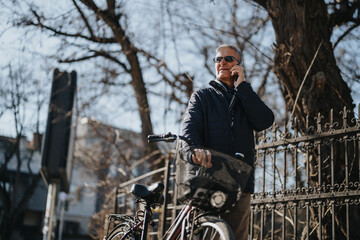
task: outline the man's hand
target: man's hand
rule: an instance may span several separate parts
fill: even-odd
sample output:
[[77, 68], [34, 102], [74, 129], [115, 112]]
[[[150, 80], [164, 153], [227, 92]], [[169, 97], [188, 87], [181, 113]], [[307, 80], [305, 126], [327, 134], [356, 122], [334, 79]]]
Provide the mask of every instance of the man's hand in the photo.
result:
[[192, 155], [192, 159], [194, 164], [200, 165], [207, 168], [211, 168], [212, 167], [211, 158], [211, 154], [209, 150], [199, 149], [194, 149], [194, 154]]
[[229, 71], [231, 71], [231, 75], [234, 76], [236, 74], [238, 76], [237, 79], [234, 79], [234, 87], [236, 88], [239, 84], [243, 82], [245, 78], [244, 71], [244, 66], [242, 65], [236, 65], [234, 66], [233, 66], [231, 70]]

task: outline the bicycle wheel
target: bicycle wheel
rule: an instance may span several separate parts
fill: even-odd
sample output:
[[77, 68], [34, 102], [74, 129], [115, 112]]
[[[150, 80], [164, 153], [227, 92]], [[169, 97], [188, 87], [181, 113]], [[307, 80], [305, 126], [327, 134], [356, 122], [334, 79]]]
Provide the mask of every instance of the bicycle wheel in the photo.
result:
[[[132, 228], [131, 227], [129, 224], [125, 223], [120, 223], [122, 224], [117, 225], [116, 230], [106, 239], [111, 240], [119, 240], [123, 239], [130, 240], [139, 240], [140, 238], [140, 236], [132, 231], [130, 232], [128, 231]], [[127, 236], [124, 238], [125, 234]]]
[[233, 233], [230, 227], [227, 222], [217, 217], [213, 216], [205, 216], [198, 219], [195, 224], [191, 239], [194, 240], [235, 240]]

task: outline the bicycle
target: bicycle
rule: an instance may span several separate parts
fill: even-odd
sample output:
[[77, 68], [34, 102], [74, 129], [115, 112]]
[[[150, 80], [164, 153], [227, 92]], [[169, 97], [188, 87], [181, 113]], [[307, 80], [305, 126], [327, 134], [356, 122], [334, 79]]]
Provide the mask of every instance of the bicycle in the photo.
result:
[[[179, 181], [178, 186], [182, 193], [181, 200], [185, 203], [176, 218], [162, 238], [167, 240], [186, 239], [210, 239], [233, 240], [234, 238], [232, 231], [228, 223], [219, 217], [219, 214], [229, 209], [240, 198], [241, 190], [245, 185], [252, 168], [252, 167], [241, 161], [242, 155], [237, 153], [235, 158], [210, 149], [212, 156], [212, 167], [208, 169], [199, 166], [195, 166], [188, 168], [184, 161], [179, 161], [176, 179]], [[135, 196], [137, 202], [144, 202], [144, 210], [138, 210], [134, 216], [122, 214], [110, 214], [108, 218], [108, 223], [106, 235], [103, 240], [126, 239], [147, 240], [148, 224], [154, 225], [152, 213], [152, 208], [163, 205], [164, 199], [163, 193], [164, 188], [164, 184], [160, 182], [148, 186], [137, 184], [132, 185], [130, 192]], [[148, 142], [156, 142], [160, 141], [171, 142], [177, 141], [176, 154], [180, 153], [181, 145], [180, 140], [184, 141], [190, 146], [194, 146], [189, 140], [182, 136], [170, 133], [160, 135], [152, 135], [148, 136]], [[182, 173], [187, 170], [187, 175]], [[115, 226], [110, 230], [110, 225]]]

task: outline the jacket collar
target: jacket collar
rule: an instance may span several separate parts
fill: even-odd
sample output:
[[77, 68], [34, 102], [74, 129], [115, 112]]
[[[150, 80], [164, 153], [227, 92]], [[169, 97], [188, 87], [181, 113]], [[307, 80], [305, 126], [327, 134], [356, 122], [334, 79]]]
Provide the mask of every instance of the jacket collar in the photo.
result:
[[224, 94], [228, 93], [232, 93], [231, 89], [224, 83], [218, 79], [210, 81], [209, 85], [216, 89], [220, 91]]
[[224, 94], [226, 94], [228, 91], [229, 93], [228, 88], [228, 87], [224, 85], [226, 84], [222, 82], [218, 79], [210, 81], [210, 83], [209, 84], [216, 89], [220, 91]]
[[221, 81], [217, 79], [215, 80], [211, 80], [209, 84], [216, 90], [218, 91], [225, 96], [228, 94], [232, 95], [231, 96], [231, 99], [228, 106], [230, 112], [234, 110], [235, 106], [237, 103], [237, 98], [234, 92], [230, 91], [229, 87], [226, 86], [225, 83], [221, 82]]

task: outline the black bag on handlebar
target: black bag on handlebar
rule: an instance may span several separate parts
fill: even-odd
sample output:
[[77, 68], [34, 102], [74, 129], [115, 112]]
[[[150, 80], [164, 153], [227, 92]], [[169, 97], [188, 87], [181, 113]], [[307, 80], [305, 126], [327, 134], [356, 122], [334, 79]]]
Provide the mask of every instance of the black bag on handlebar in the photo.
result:
[[[225, 154], [213, 151], [210, 151], [212, 155], [212, 168], [203, 168], [196, 165], [189, 164], [186, 160], [182, 159], [180, 153], [176, 161], [176, 174], [177, 196], [178, 200], [183, 203], [189, 203], [205, 210], [214, 210], [225, 211], [231, 208], [239, 199], [243, 189], [245, 186], [252, 169], [252, 167], [241, 160], [234, 157], [231, 157]], [[210, 197], [217, 191], [221, 191], [227, 196], [225, 204], [220, 208], [214, 209], [210, 202]]]

